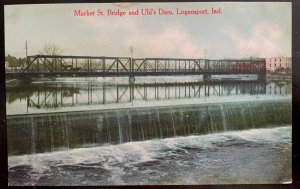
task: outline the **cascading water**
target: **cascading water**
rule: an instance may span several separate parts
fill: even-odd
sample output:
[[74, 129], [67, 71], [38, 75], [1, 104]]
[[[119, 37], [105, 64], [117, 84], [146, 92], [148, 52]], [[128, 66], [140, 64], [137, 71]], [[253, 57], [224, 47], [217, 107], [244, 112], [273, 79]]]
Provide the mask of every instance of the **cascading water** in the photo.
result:
[[254, 128], [253, 118], [252, 111], [250, 107], [249, 103], [247, 104], [250, 112], [252, 125], [252, 128]]
[[53, 134], [53, 130], [51, 116], [49, 116], [50, 130], [51, 141], [50, 139], [51, 143], [51, 151], [55, 150], [54, 149], [54, 145], [53, 142], [54, 144]]
[[[127, 109], [126, 114], [128, 118], [128, 122], [129, 126], [131, 125], [132, 121], [131, 122], [131, 117], [128, 110]], [[130, 138], [129, 139], [131, 142], [132, 140], [132, 134], [131, 127], [129, 127], [128, 133]]]
[[244, 114], [244, 109], [243, 109], [241, 104], [239, 101], [239, 106], [241, 110], [241, 112], [243, 123], [243, 128], [247, 127], [246, 126], [246, 124]]
[[209, 112], [208, 114], [211, 128], [212, 133], [213, 132], [215, 132], [214, 123], [212, 114]]
[[172, 126], [174, 134], [174, 138], [176, 135], [176, 134], [174, 122], [174, 117], [172, 109], [170, 108], [169, 110], [171, 115], [172, 121]]
[[[234, 130], [240, 130], [254, 128], [261, 128], [273, 126], [284, 124], [291, 124], [291, 103], [287, 100], [274, 102], [270, 101], [230, 103], [214, 104], [206, 104], [164, 107], [151, 107], [128, 109], [95, 111], [85, 112], [74, 112], [13, 116], [7, 116], [8, 142], [8, 151], [10, 155], [38, 153], [54, 151], [63, 148], [76, 148], [91, 145], [100, 145], [108, 143], [114, 144], [123, 143], [134, 141], [141, 141], [158, 138], [168, 138], [176, 136], [186, 136]], [[275, 122], [269, 115], [274, 115], [276, 118]], [[31, 141], [26, 140], [31, 137]]]
[[122, 123], [120, 119], [122, 118], [119, 112], [120, 111], [116, 111], [118, 126], [119, 139], [119, 143], [123, 143], [123, 136], [122, 127]]
[[156, 116], [158, 123], [159, 130], [160, 134], [160, 138], [163, 138], [161, 126], [160, 120], [160, 116], [158, 111], [156, 107], [155, 110], [157, 117]]
[[141, 128], [141, 132], [142, 140], [143, 142], [145, 140], [145, 136], [143, 126], [141, 123], [142, 123], [141, 118], [141, 114], [140, 116], [141, 112], [139, 110], [138, 113], [139, 124]]
[[36, 147], [35, 140], [35, 127], [32, 116], [31, 118], [32, 123], [31, 126], [31, 135], [32, 133], [31, 142], [31, 152], [32, 154], [36, 153], [35, 147], [36, 149], [35, 145]]
[[[105, 135], [106, 140], [104, 141], [107, 143], [111, 143], [112, 141], [111, 137], [112, 138], [109, 129]], [[105, 118], [107, 126], [108, 125], [109, 125], [108, 119], [107, 118]], [[106, 115], [107, 115], [107, 113], [105, 114]], [[105, 116], [107, 117], [109, 116], [107, 116]]]
[[222, 116], [223, 123], [223, 127], [224, 131], [227, 131], [226, 115], [224, 112], [224, 110], [223, 105], [220, 105], [220, 109]]

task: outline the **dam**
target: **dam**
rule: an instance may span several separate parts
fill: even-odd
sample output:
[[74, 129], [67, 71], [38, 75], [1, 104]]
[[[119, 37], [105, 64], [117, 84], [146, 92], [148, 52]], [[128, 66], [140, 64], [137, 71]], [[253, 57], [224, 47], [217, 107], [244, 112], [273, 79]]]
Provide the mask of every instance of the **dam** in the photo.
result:
[[[7, 118], [8, 130], [8, 151], [12, 155], [39, 153], [55, 151], [57, 149], [63, 149], [76, 148], [88, 146], [98, 146], [104, 144], [119, 144], [128, 142], [167, 138], [179, 136], [186, 136], [238, 130], [243, 130], [255, 128], [266, 128], [270, 127], [291, 124], [291, 104], [287, 101], [272, 101], [232, 103], [191, 105], [185, 106], [153, 107], [96, 111], [72, 112], [67, 112], [19, 116], [10, 116]], [[22, 135], [17, 134], [22, 133]]]

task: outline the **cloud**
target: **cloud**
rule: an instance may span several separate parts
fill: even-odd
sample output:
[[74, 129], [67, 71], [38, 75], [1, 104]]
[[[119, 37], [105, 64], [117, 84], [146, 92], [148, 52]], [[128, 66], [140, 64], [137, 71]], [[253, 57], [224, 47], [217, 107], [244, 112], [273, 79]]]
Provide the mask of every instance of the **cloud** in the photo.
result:
[[246, 33], [242, 33], [240, 29], [234, 28], [229, 28], [223, 32], [232, 40], [235, 50], [240, 57], [246, 57], [253, 56], [264, 57], [285, 56], [289, 56], [285, 52], [285, 46], [282, 46], [284, 38], [281, 28], [277, 25], [270, 21], [258, 21], [253, 27], [250, 31]]
[[87, 47], [81, 49], [80, 52], [82, 54], [102, 56], [130, 56], [129, 46], [125, 46], [124, 42], [129, 34], [130, 36], [133, 31], [137, 30], [137, 23], [136, 18], [126, 17], [109, 17], [106, 16], [102, 17], [79, 17], [78, 20], [80, 24], [84, 30], [87, 34], [83, 33], [82, 38], [78, 39]]
[[129, 56], [129, 47], [133, 46], [135, 57], [157, 57], [198, 58], [203, 56], [203, 49], [199, 43], [187, 32], [185, 28], [176, 25], [167, 24], [163, 27], [153, 28], [158, 25], [153, 25], [151, 31], [144, 28], [145, 22], [142, 22], [135, 17], [111, 18], [106, 17], [105, 19], [90, 17], [92, 18], [82, 18], [81, 21], [94, 32], [93, 36], [93, 40], [96, 44], [97, 48], [102, 49], [101, 52], [108, 56]]
[[191, 37], [187, 31], [180, 27], [176, 25], [168, 25], [154, 33], [137, 32], [133, 35], [129, 36], [126, 43], [135, 47], [140, 55], [146, 57], [176, 57], [195, 58], [199, 58], [203, 53], [203, 49], [199, 43]]

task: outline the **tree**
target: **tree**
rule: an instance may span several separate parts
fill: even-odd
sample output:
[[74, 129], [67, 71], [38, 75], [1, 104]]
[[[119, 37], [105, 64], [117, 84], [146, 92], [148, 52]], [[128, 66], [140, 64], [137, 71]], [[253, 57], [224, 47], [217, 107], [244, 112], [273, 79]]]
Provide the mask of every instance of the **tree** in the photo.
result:
[[7, 61], [9, 65], [9, 67], [19, 67], [25, 64], [26, 60], [26, 58], [22, 58], [20, 57], [18, 58], [14, 56], [9, 55], [5, 57], [5, 61]]
[[49, 44], [45, 44], [43, 47], [42, 51], [40, 51], [40, 54], [45, 55], [59, 55], [65, 50], [63, 49], [57, 45], [52, 43], [47, 43]]
[[[49, 43], [44, 45], [42, 50], [39, 53], [42, 55], [49, 55], [53, 56], [57, 55], [61, 55], [61, 54], [63, 51], [63, 49], [57, 45], [52, 43]], [[58, 65], [59, 65], [57, 58], [50, 58], [49, 62], [48, 60], [48, 65], [43, 65], [45, 66], [44, 69], [47, 67], [50, 71], [53, 71], [58, 69]], [[60, 64], [62, 64], [61, 62]]]

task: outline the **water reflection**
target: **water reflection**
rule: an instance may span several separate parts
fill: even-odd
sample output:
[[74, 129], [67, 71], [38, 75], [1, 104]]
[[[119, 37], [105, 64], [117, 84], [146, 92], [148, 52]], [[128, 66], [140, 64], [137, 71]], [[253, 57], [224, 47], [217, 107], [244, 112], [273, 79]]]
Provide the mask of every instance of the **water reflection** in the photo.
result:
[[118, 104], [143, 101], [146, 102], [179, 99], [205, 98], [227, 96], [250, 95], [284, 95], [291, 94], [291, 82], [282, 82], [278, 83], [272, 82], [268, 83], [255, 81], [234, 81], [217, 81], [205, 82], [201, 81], [180, 83], [176, 82], [172, 83], [138, 83], [134, 84], [118, 83], [106, 83], [84, 82], [76, 83], [54, 82], [42, 82], [23, 85], [16, 87], [7, 87], [7, 99], [8, 109], [17, 104], [22, 101], [27, 108], [44, 110], [55, 109], [62, 107], [68, 107], [88, 105], [107, 104]]

